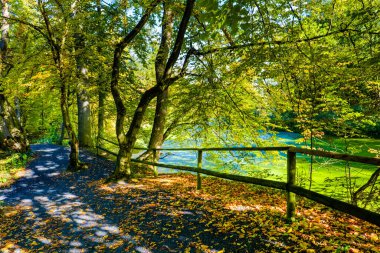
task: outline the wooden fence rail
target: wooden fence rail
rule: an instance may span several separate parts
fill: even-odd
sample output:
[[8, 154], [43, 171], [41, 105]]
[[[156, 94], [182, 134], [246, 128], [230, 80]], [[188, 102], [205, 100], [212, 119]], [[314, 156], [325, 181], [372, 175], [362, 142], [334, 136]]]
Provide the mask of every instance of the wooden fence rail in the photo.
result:
[[[161, 148], [157, 149], [135, 148], [137, 150], [152, 150], [155, 158], [156, 151], [197, 151], [197, 167], [176, 165], [132, 159], [132, 162], [178, 170], [188, 171], [197, 173], [197, 189], [201, 189], [201, 174], [213, 176], [230, 180], [269, 187], [284, 190], [286, 191], [287, 205], [287, 219], [290, 220], [294, 217], [296, 208], [296, 195], [302, 196], [332, 208], [354, 216], [374, 224], [380, 227], [380, 214], [359, 207], [321, 194], [316, 192], [305, 189], [296, 185], [296, 157], [297, 153], [331, 158], [340, 160], [356, 162], [380, 166], [380, 158], [374, 158], [329, 152], [291, 147], [233, 147], [229, 148]], [[202, 157], [204, 151], [287, 151], [287, 183], [272, 180], [236, 175], [208, 170], [202, 168]], [[97, 148], [116, 156], [117, 154], [102, 147], [98, 143]], [[112, 144], [117, 145], [117, 143], [100, 138]]]

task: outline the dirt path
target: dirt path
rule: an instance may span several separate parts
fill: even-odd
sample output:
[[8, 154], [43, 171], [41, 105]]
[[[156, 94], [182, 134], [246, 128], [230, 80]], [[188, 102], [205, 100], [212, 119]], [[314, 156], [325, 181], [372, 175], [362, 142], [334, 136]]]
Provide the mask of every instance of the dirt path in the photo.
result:
[[134, 243], [129, 237], [120, 233], [118, 224], [124, 213], [110, 213], [110, 209], [113, 205], [112, 199], [97, 196], [88, 186], [88, 182], [106, 177], [113, 169], [113, 163], [82, 152], [81, 160], [92, 164], [90, 169], [77, 173], [65, 173], [68, 160], [68, 149], [58, 145], [32, 145], [32, 150], [40, 156], [28, 165], [25, 177], [16, 182], [11, 188], [0, 190], [0, 198], [7, 206], [22, 206], [23, 212], [19, 225], [13, 231], [2, 231], [2, 241], [10, 240], [18, 247], [36, 251], [50, 246], [64, 252], [73, 252], [94, 251], [98, 245], [110, 247], [117, 245], [112, 251], [121, 251], [128, 244]]

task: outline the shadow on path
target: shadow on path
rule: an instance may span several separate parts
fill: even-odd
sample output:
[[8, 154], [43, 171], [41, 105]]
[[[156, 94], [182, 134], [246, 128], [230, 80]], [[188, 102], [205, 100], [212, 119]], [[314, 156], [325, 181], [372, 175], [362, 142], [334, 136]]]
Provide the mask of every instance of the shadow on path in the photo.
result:
[[134, 251], [143, 252], [150, 252], [142, 247], [137, 245], [128, 234], [121, 234], [118, 225], [125, 213], [114, 213], [107, 215], [114, 204], [111, 199], [98, 198], [88, 186], [88, 182], [106, 177], [113, 169], [113, 163], [100, 158], [96, 158], [82, 151], [81, 160], [92, 164], [89, 169], [76, 173], [65, 173], [68, 161], [69, 149], [60, 146], [43, 144], [31, 146], [33, 150], [40, 156], [30, 163], [27, 168], [26, 175], [9, 188], [0, 190], [0, 199], [5, 205], [22, 207], [23, 213], [15, 227], [10, 231], [0, 231], [4, 241], [10, 240], [14, 243], [13, 250], [17, 251], [17, 248], [25, 248], [31, 250], [37, 250], [46, 248], [57, 249], [67, 252], [73, 252], [94, 251], [108, 248], [111, 252], [120, 252], [127, 247]]

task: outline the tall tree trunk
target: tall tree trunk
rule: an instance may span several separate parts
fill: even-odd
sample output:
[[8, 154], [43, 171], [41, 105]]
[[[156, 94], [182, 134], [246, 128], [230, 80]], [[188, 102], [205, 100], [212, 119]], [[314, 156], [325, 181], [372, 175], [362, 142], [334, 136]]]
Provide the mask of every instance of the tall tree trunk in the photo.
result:
[[1, 0], [2, 14], [3, 18], [1, 28], [0, 58], [1, 62], [0, 71], [0, 116], [2, 123], [2, 130], [5, 130], [2, 134], [4, 138], [3, 143], [7, 147], [15, 151], [20, 152], [25, 152], [29, 151], [29, 144], [26, 135], [19, 119], [14, 108], [12, 106], [8, 101], [5, 95], [4, 89], [2, 86], [2, 81], [6, 76], [10, 69], [9, 64], [10, 59], [8, 55], [9, 31], [9, 26], [7, 18], [10, 18], [9, 11], [9, 6], [7, 0]]
[[102, 81], [101, 79], [98, 85], [98, 138], [100, 137], [104, 137], [104, 133], [105, 117], [105, 102], [106, 94], [104, 85]]
[[[158, 94], [157, 97], [156, 107], [154, 121], [148, 146], [149, 149], [157, 148], [161, 148], [162, 145], [165, 139], [165, 129], [167, 112], [168, 100], [168, 88]], [[152, 156], [153, 152], [151, 151], [146, 151], [138, 157], [138, 159], [145, 160]], [[159, 160], [160, 153], [158, 150], [156, 153], [156, 157], [155, 161]]]
[[[78, 82], [79, 80], [77, 95], [78, 124], [78, 138], [80, 147], [93, 147], [92, 136], [91, 112], [90, 104], [89, 93], [88, 95], [89, 81], [87, 75], [87, 68], [84, 67], [83, 59], [77, 59], [78, 75]], [[78, 57], [83, 57], [82, 55]]]
[[[162, 145], [164, 140], [165, 126], [167, 113], [168, 97], [168, 89], [170, 88], [166, 88], [166, 89], [160, 92], [157, 97], [156, 106], [155, 116], [148, 148], [161, 148]], [[155, 162], [159, 161], [160, 153], [160, 151], [156, 151], [155, 156], [153, 156], [153, 162]], [[156, 167], [152, 166], [151, 168], [156, 176], [158, 175], [158, 171], [157, 171]]]
[[[126, 109], [122, 99], [118, 85], [120, 73], [120, 66], [122, 54], [124, 50], [140, 32], [148, 20], [152, 12], [161, 1], [162, 0], [154, 0], [146, 10], [144, 14], [136, 25], [115, 47], [114, 54], [111, 77], [111, 91], [115, 104], [117, 112], [116, 125], [116, 134], [119, 145], [119, 152], [117, 158], [115, 170], [112, 177], [115, 178], [129, 178], [131, 175], [130, 158], [131, 160], [132, 150], [134, 143], [127, 136], [133, 136], [137, 134], [135, 130], [131, 131], [131, 127], [126, 136], [124, 133], [124, 128], [126, 113]], [[144, 94], [141, 99], [138, 107], [135, 112], [131, 126], [137, 127], [137, 133], [146, 109], [150, 101], [155, 96], [151, 96], [152, 91], [148, 90]]]
[[[98, 139], [98, 142], [100, 137], [104, 137], [105, 114], [105, 108], [106, 90], [103, 71], [101, 70], [98, 76], [98, 122], [97, 141]], [[97, 10], [98, 18], [100, 19], [102, 15], [101, 1], [97, 0]], [[97, 46], [97, 50], [99, 54], [102, 54], [102, 50], [103, 51], [101, 46]], [[100, 37], [103, 33], [103, 30], [100, 30]]]
[[[64, 34], [61, 38], [57, 37], [51, 25], [50, 17], [45, 8], [45, 2], [41, 0], [38, 0], [39, 10], [40, 10], [45, 24], [46, 32], [44, 36], [50, 46], [53, 60], [57, 68], [60, 80], [60, 105], [63, 122], [63, 124], [70, 140], [69, 143], [71, 149], [69, 157], [68, 171], [75, 171], [81, 169], [83, 164], [80, 163], [79, 158], [79, 142], [74, 129], [71, 122], [68, 104], [68, 87], [63, 65], [62, 52], [64, 50], [64, 46], [68, 27], [66, 23]], [[71, 7], [71, 14], [75, 13], [74, 9], [72, 9], [76, 7], [76, 2], [75, 0]]]
[[77, 138], [70, 119], [68, 103], [68, 98], [67, 85], [63, 76], [62, 69], [60, 69], [61, 81], [60, 93], [61, 91], [60, 103], [61, 111], [64, 125], [67, 133], [70, 140], [69, 143], [71, 150], [69, 157], [69, 161], [68, 168], [66, 168], [70, 171], [76, 171], [80, 169], [81, 169], [81, 164], [79, 161], [79, 142], [78, 138]]
[[[164, 82], [168, 82], [168, 76], [165, 72], [166, 66], [169, 56], [172, 42], [173, 28], [173, 22], [174, 16], [170, 5], [164, 2], [163, 4], [164, 10], [162, 21], [162, 29], [160, 46], [157, 53], [155, 62], [156, 80], [156, 85], [160, 86], [160, 84]], [[167, 112], [168, 96], [168, 91], [169, 87], [162, 89], [157, 96], [155, 116], [148, 148], [158, 148], [162, 145]], [[158, 160], [161, 152], [156, 152], [156, 159]]]
[[65, 135], [65, 126], [63, 122], [62, 122], [59, 131], [60, 129], [60, 136], [57, 142], [58, 145], [62, 145], [63, 143], [63, 142]]
[[[78, 138], [80, 147], [89, 147], [93, 146], [92, 140], [91, 113], [89, 94], [88, 95], [89, 83], [88, 76], [87, 74], [88, 70], [86, 66], [84, 52], [86, 42], [84, 37], [80, 31], [74, 36], [75, 50], [77, 54], [76, 59], [78, 84], [77, 89], [77, 100], [78, 122]], [[83, 29], [80, 25], [78, 29]], [[74, 12], [73, 17], [77, 14]]]
[[78, 133], [79, 145], [82, 147], [89, 147], [93, 146], [92, 141], [91, 135], [92, 131], [91, 120], [91, 113], [88, 92], [84, 89], [79, 90], [77, 96], [78, 118]]

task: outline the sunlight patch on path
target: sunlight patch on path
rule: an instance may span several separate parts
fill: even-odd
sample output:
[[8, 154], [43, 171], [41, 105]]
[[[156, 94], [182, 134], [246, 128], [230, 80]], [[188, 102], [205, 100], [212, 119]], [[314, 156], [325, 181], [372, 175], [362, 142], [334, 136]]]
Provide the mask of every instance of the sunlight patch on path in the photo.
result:
[[[10, 231], [6, 231], [5, 237], [1, 239], [15, 252], [25, 248], [38, 251], [46, 246], [53, 249], [66, 252], [87, 252], [102, 251], [106, 248], [117, 250], [125, 249], [127, 245], [137, 247], [138, 243], [128, 234], [122, 233], [117, 225], [110, 221], [103, 215], [98, 214], [94, 209], [95, 206], [98, 211], [98, 205], [103, 203], [97, 201], [97, 196], [89, 197], [92, 193], [88, 190], [86, 182], [92, 179], [92, 170], [76, 173], [64, 173], [67, 165], [68, 150], [62, 147], [52, 148], [42, 146], [34, 149], [39, 153], [39, 157], [29, 165], [24, 177], [17, 182], [9, 189], [0, 189], [0, 200], [21, 210], [20, 222]], [[0, 248], [0, 253], [4, 249]]]

